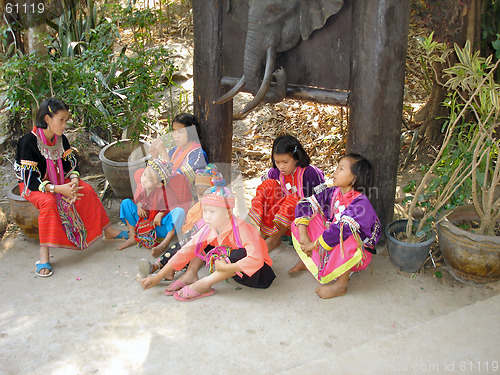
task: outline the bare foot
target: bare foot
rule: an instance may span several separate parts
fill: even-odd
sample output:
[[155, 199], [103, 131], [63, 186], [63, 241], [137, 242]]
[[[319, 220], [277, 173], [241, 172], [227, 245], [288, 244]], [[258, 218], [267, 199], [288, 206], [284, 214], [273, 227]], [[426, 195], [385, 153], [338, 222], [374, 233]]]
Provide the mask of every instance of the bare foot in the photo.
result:
[[319, 297], [325, 299], [332, 298], [340, 296], [345, 295], [347, 291], [347, 284], [341, 283], [340, 285], [338, 281], [333, 282], [335, 283], [323, 285], [316, 288], [315, 292], [317, 293]]
[[129, 239], [124, 242], [119, 246], [117, 248], [118, 250], [122, 250], [126, 248], [136, 244], [136, 241], [134, 237], [130, 238], [129, 236]]
[[300, 258], [299, 260], [294, 267], [289, 270], [288, 271], [289, 274], [295, 274], [301, 271], [306, 270], [307, 270], [307, 268]]
[[151, 253], [152, 257], [156, 258], [160, 256], [166, 249], [168, 245], [169, 244], [165, 244], [161, 243], [160, 244], [156, 246], [151, 249]]
[[121, 232], [121, 231], [111, 226], [108, 226], [104, 232], [104, 237], [107, 239], [113, 239], [117, 237]]
[[268, 247], [268, 251], [271, 251], [275, 249], [281, 245], [281, 237], [278, 237], [273, 235], [273, 236], [268, 237], [265, 241]]

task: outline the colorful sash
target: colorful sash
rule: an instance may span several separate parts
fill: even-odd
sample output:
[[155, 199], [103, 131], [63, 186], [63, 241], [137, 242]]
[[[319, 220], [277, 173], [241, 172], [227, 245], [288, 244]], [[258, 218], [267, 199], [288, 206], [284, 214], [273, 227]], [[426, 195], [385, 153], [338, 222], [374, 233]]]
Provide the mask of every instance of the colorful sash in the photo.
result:
[[181, 147], [177, 147], [173, 154], [171, 158], [171, 161], [173, 165], [173, 170], [175, 171], [178, 169], [185, 163], [186, 157], [189, 153], [197, 148], [201, 147], [200, 143], [192, 142], [191, 143], [184, 151]]
[[135, 238], [138, 243], [138, 246], [143, 246], [149, 249], [153, 248], [156, 244], [156, 232], [154, 224], [154, 216], [151, 220], [149, 214], [147, 218], [140, 217], [136, 224], [135, 229], [136, 235], [135, 233]]
[[286, 187], [287, 183], [285, 177], [281, 172], [279, 178], [279, 179], [281, 187], [282, 187], [283, 191], [286, 195], [291, 194], [297, 194], [300, 198], [304, 198], [304, 194], [303, 187], [304, 183], [303, 178], [306, 168], [301, 167], [297, 167], [293, 174], [292, 175], [294, 186], [296, 187], [297, 191], [296, 193], [290, 192]]
[[[69, 199], [58, 193], [56, 195], [58, 210], [64, 230], [69, 240], [77, 247], [81, 249], [88, 247], [87, 240], [87, 231], [78, 213], [75, 208], [73, 203], [69, 203]], [[64, 172], [61, 158], [64, 151], [61, 140], [56, 134], [54, 137], [54, 146], [50, 145], [45, 136], [42, 129], [36, 128], [37, 144], [40, 151], [46, 159], [47, 167], [47, 172], [50, 182], [54, 185], [60, 185], [64, 184]], [[55, 163], [57, 162], [58, 173], [57, 174]]]
[[[227, 263], [231, 263], [229, 258], [232, 250], [230, 246], [224, 245], [219, 246], [212, 249], [205, 255], [202, 254], [201, 243], [207, 236], [210, 230], [210, 229], [206, 224], [203, 228], [203, 232], [200, 236], [200, 239], [196, 246], [195, 253], [196, 256], [205, 261], [205, 262], [210, 274], [214, 272], [215, 268], [214, 264], [216, 259], [224, 259]], [[231, 221], [233, 232], [234, 237], [238, 248], [243, 248], [238, 228], [235, 222], [233, 215], [231, 215]], [[235, 272], [239, 277], [243, 277], [241, 272]]]

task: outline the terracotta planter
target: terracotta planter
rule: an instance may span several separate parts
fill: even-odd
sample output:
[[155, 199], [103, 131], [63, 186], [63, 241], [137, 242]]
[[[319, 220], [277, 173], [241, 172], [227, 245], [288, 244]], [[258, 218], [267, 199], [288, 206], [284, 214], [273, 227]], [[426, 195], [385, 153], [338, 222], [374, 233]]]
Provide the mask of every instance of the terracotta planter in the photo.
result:
[[[389, 255], [393, 263], [404, 271], [410, 273], [417, 272], [422, 266], [429, 255], [430, 246], [434, 241], [436, 236], [434, 232], [429, 233], [428, 236], [424, 242], [412, 243], [400, 241], [395, 238], [400, 232], [405, 232], [408, 220], [404, 219], [394, 221], [388, 224], [385, 229], [385, 233], [388, 240], [387, 244]], [[418, 221], [414, 221], [414, 226], [418, 225]]]
[[103, 148], [98, 155], [102, 163], [103, 172], [116, 196], [120, 198], [132, 198], [135, 185], [133, 177], [135, 172], [141, 168], [145, 168], [147, 160], [151, 157], [148, 152], [149, 148], [149, 144], [143, 141], [139, 141], [133, 142], [129, 140], [122, 140], [111, 143]]
[[38, 224], [38, 209], [30, 202], [20, 196], [19, 186], [17, 184], [7, 189], [7, 196], [10, 202], [11, 216], [19, 227], [24, 236], [31, 240], [38, 241], [39, 239]]
[[480, 220], [472, 206], [461, 206], [452, 211], [447, 211], [443, 214], [445, 217], [438, 225], [439, 246], [446, 264], [450, 273], [458, 280], [465, 283], [482, 284], [500, 280], [500, 237], [496, 236], [492, 236], [478, 235], [460, 228], [455, 225], [460, 221], [465, 220]]

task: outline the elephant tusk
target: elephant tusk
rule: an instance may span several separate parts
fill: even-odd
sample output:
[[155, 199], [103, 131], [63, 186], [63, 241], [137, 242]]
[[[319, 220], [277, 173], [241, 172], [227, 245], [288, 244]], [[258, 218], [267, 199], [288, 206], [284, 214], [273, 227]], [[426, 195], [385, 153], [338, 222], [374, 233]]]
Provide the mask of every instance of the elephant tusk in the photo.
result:
[[273, 47], [269, 47], [267, 50], [266, 61], [266, 66], [263, 80], [261, 85], [257, 93], [252, 100], [248, 103], [242, 111], [233, 118], [240, 119], [244, 117], [260, 103], [264, 98], [270, 86], [273, 75], [273, 71], [275, 63], [276, 54]]
[[238, 94], [245, 84], [245, 79], [244, 75], [243, 75], [236, 85], [229, 91], [225, 94], [219, 98], [213, 101], [213, 104], [222, 104], [230, 100], [237, 94]]

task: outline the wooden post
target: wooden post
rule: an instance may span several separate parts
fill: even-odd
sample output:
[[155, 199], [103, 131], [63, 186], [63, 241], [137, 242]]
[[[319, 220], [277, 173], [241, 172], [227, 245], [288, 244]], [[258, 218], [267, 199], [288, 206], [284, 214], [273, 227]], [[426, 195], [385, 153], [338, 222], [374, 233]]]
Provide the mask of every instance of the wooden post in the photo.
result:
[[[223, 95], [223, 88], [221, 84], [223, 63], [222, 58], [223, 52], [222, 25], [223, 0], [193, 0], [194, 46], [194, 60], [193, 64], [194, 84], [194, 114], [200, 122], [202, 147], [207, 153], [210, 162], [223, 163], [230, 167], [232, 151], [232, 101], [221, 105], [214, 105], [213, 101]], [[222, 171], [228, 182], [230, 177], [226, 171]]]
[[406, 56], [409, 21], [410, 0], [355, 0], [353, 4], [352, 43], [352, 64], [351, 68], [349, 106], [350, 111], [347, 140], [347, 151], [361, 154], [371, 161], [374, 171], [373, 187], [368, 194], [381, 221], [383, 227], [393, 219], [394, 203], [400, 145]]

